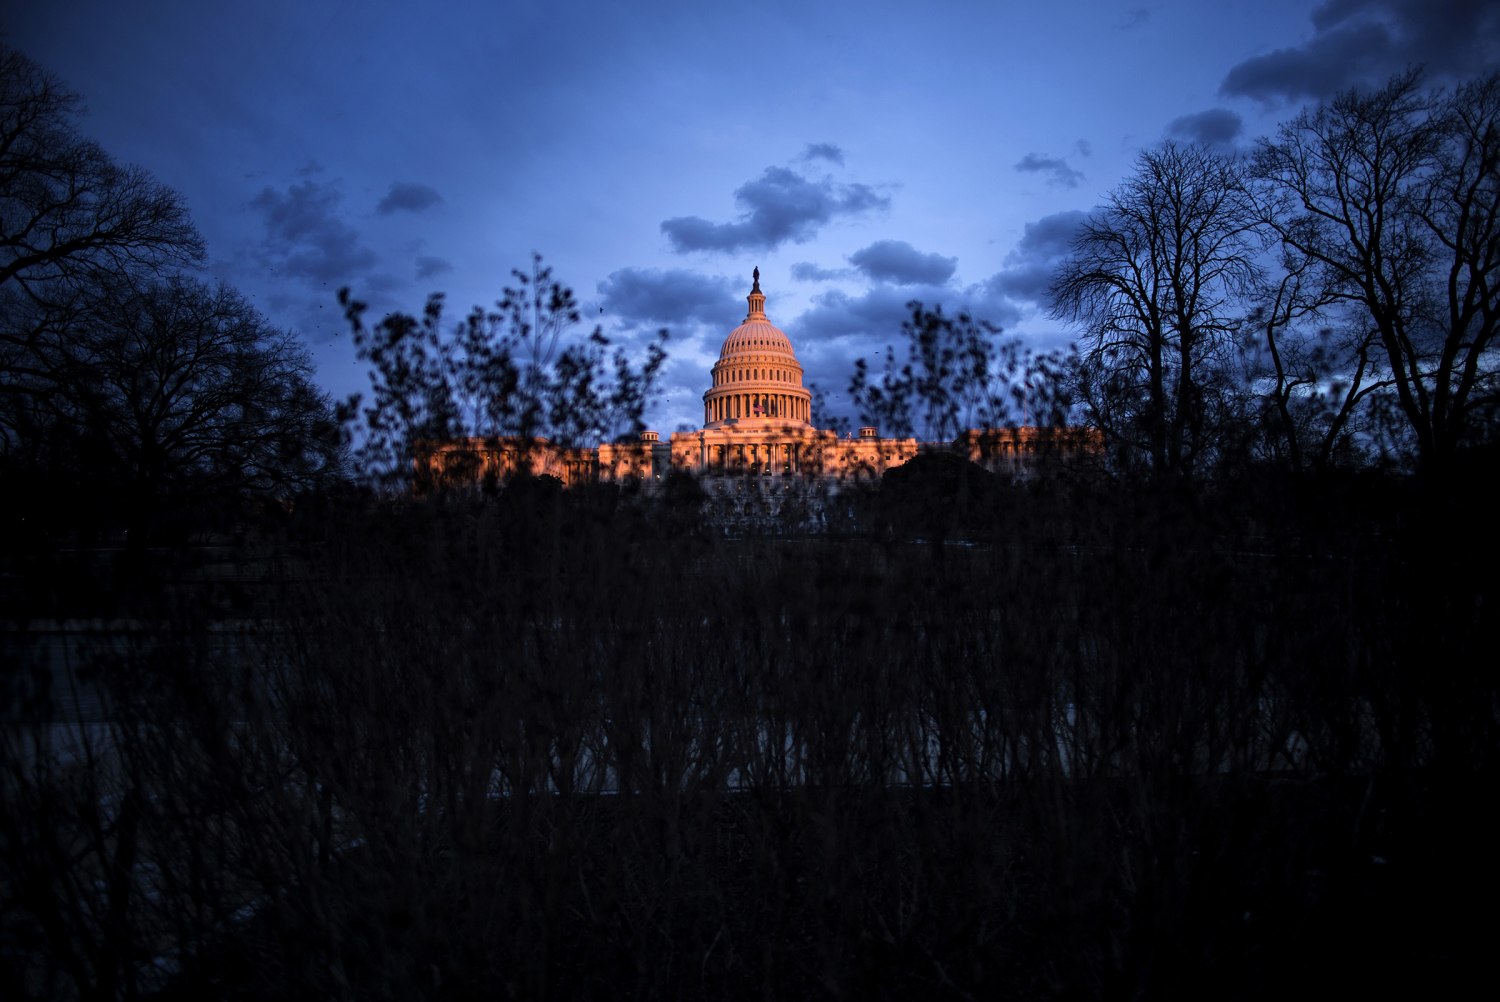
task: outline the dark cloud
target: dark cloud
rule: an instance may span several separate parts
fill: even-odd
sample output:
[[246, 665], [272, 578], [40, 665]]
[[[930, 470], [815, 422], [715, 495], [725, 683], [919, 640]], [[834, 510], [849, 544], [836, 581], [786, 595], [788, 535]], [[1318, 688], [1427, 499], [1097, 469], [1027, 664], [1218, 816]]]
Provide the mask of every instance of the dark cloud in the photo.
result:
[[[847, 391], [858, 359], [864, 358], [878, 381], [893, 353], [898, 366], [906, 361], [906, 347], [900, 325], [911, 316], [906, 298], [893, 299], [881, 293], [817, 305], [787, 331], [804, 369], [804, 385], [816, 384], [823, 389], [827, 409], [852, 420], [858, 416]], [[1069, 334], [1045, 324], [1023, 331], [1018, 328], [1021, 319], [1012, 306], [981, 299], [968, 301], [970, 315], [1000, 324], [1004, 337], [1018, 336], [1031, 351], [1039, 352], [1069, 349], [1071, 341]], [[931, 290], [945, 295], [920, 299], [928, 308], [941, 304], [947, 315], [960, 313], [959, 298], [950, 290]]]
[[376, 207], [377, 214], [386, 215], [399, 211], [420, 212], [442, 201], [441, 195], [429, 185], [413, 182], [393, 182], [388, 192], [379, 202]]
[[447, 260], [439, 257], [429, 256], [418, 256], [416, 260], [416, 278], [420, 280], [434, 277], [441, 274], [453, 271], [453, 265]]
[[736, 279], [683, 269], [627, 268], [615, 271], [597, 285], [599, 314], [591, 306], [587, 322], [599, 322], [609, 328], [611, 340], [629, 351], [642, 350], [658, 328], [666, 327], [671, 333], [670, 355], [661, 375], [658, 411], [693, 415], [693, 428], [701, 422], [701, 395], [708, 387], [710, 362], [703, 357], [706, 352], [716, 355], [723, 337], [745, 316], [751, 279], [748, 274]]
[[904, 241], [884, 240], [872, 244], [850, 255], [849, 261], [872, 280], [887, 281], [900, 285], [926, 284], [942, 285], [954, 274], [957, 259], [933, 253], [921, 253]]
[[844, 165], [844, 154], [841, 148], [831, 143], [816, 143], [808, 145], [802, 155], [801, 160], [808, 161], [823, 159], [840, 166]]
[[1314, 35], [1307, 43], [1247, 59], [1231, 69], [1219, 87], [1222, 94], [1270, 100], [1324, 99], [1350, 86], [1375, 84], [1411, 65], [1423, 65], [1432, 77], [1455, 79], [1489, 71], [1500, 59], [1500, 7], [1491, 0], [1328, 0], [1312, 12]]
[[635, 325], [678, 327], [694, 323], [723, 325], [744, 312], [744, 302], [738, 286], [749, 292], [749, 278], [737, 284], [722, 276], [713, 276], [682, 269], [625, 268], [612, 273], [597, 286], [602, 305], [608, 316]]
[[294, 330], [311, 344], [325, 344], [348, 331], [343, 311], [337, 302], [336, 292], [343, 285], [352, 285], [356, 298], [367, 303], [370, 317], [378, 317], [396, 309], [408, 309], [409, 305], [401, 302], [397, 290], [405, 286], [400, 280], [384, 272], [371, 271], [357, 276], [357, 280], [295, 283], [286, 282], [278, 269], [267, 276], [252, 276], [247, 280], [245, 271], [237, 268], [236, 281], [256, 305], [276, 320], [277, 325]]
[[1049, 157], [1036, 153], [1029, 153], [1016, 164], [1014, 169], [1020, 172], [1031, 172], [1047, 174], [1050, 184], [1071, 188], [1076, 187], [1085, 177], [1081, 172], [1071, 167], [1061, 158]]
[[1070, 253], [1071, 241], [1088, 216], [1082, 211], [1072, 210], [1049, 215], [1026, 225], [1021, 239], [1014, 250], [1007, 255], [1004, 268], [985, 283], [994, 292], [1015, 300], [1043, 304], [1047, 302], [1052, 278], [1058, 266]]
[[856, 296], [840, 290], [831, 290], [815, 296], [811, 307], [786, 328], [799, 355], [805, 351], [815, 356], [820, 344], [854, 338], [863, 344], [867, 353], [871, 346], [882, 346], [896, 338], [901, 324], [911, 313], [905, 304], [914, 299], [922, 299], [925, 292], [927, 301], [940, 301], [945, 293], [953, 290], [919, 289], [880, 285]]
[[1121, 30], [1132, 30], [1143, 26], [1150, 21], [1152, 10], [1147, 7], [1135, 7], [1126, 12], [1125, 19], [1119, 26]]
[[853, 272], [849, 269], [826, 269], [810, 262], [795, 262], [790, 267], [790, 273], [792, 278], [799, 281], [827, 281], [850, 277]]
[[856, 215], [889, 206], [889, 200], [865, 184], [841, 184], [827, 177], [815, 181], [787, 168], [771, 167], [758, 179], [745, 183], [735, 193], [735, 202], [744, 209], [740, 222], [714, 223], [699, 217], [679, 217], [664, 221], [660, 227], [678, 253], [703, 250], [731, 251], [746, 250], [771, 250], [788, 241], [804, 242], [835, 217]]
[[1238, 114], [1227, 109], [1216, 108], [1174, 119], [1167, 127], [1168, 135], [1190, 142], [1213, 146], [1230, 146], [1243, 130], [1243, 121]]
[[916, 299], [930, 308], [940, 305], [950, 316], [966, 309], [974, 316], [1008, 327], [1020, 318], [1016, 307], [982, 286], [956, 288], [950, 285], [899, 286], [879, 285], [858, 296], [834, 290], [816, 296], [810, 309], [783, 325], [805, 370], [805, 383], [816, 383], [824, 389], [829, 407], [835, 412], [854, 417], [846, 391], [857, 359], [865, 358], [876, 371], [883, 371], [888, 351], [904, 352], [900, 325], [910, 317], [909, 303]]
[[901, 324], [911, 315], [907, 303], [915, 298], [930, 303], [942, 302], [953, 290], [879, 285], [858, 296], [833, 289], [815, 297], [812, 306], [790, 323], [782, 325], [792, 342], [805, 371], [805, 383], [818, 383], [826, 390], [836, 411], [848, 402], [844, 394], [853, 373], [855, 360], [862, 357], [873, 361], [880, 369], [884, 351], [899, 340]]
[[830, 345], [849, 340], [860, 346], [863, 353], [868, 354], [872, 346], [882, 347], [899, 339], [901, 324], [910, 317], [909, 301], [917, 300], [931, 307], [942, 306], [946, 313], [953, 314], [966, 310], [975, 316], [1004, 326], [1015, 322], [1020, 314], [1016, 306], [983, 285], [960, 288], [950, 285], [926, 284], [900, 286], [880, 284], [857, 296], [838, 290], [830, 290], [814, 297], [812, 307], [784, 327], [801, 358], [805, 347], [813, 358]]
[[1084, 139], [1078, 139], [1074, 145], [1075, 151], [1082, 157], [1087, 158], [1091, 156], [1092, 152], [1092, 147], [1088, 140]]
[[254, 252], [260, 264], [283, 280], [288, 279], [316, 287], [325, 285], [334, 287], [349, 284], [357, 278], [368, 278], [378, 261], [375, 251], [362, 244], [358, 234], [343, 219], [339, 212], [341, 195], [335, 183], [324, 184], [311, 179], [290, 185], [284, 192], [267, 186], [248, 204], [261, 215], [266, 235]]

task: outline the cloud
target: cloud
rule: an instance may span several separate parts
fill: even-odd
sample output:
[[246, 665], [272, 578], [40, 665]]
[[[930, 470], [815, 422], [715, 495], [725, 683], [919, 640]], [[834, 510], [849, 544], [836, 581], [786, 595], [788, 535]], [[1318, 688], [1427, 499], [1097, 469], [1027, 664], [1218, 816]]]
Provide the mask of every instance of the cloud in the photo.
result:
[[341, 195], [335, 183], [322, 184], [311, 179], [290, 185], [283, 191], [267, 186], [248, 205], [260, 215], [266, 234], [254, 252], [261, 265], [281, 278], [301, 282], [310, 286], [329, 285], [336, 287], [370, 275], [378, 261], [376, 252], [362, 243], [357, 232], [343, 220], [339, 212]]
[[1074, 145], [1075, 151], [1082, 157], [1087, 158], [1091, 156], [1092, 152], [1092, 147], [1088, 140], [1079, 138]]
[[807, 146], [800, 159], [804, 161], [812, 161], [818, 159], [823, 159], [840, 166], [844, 165], [844, 154], [841, 148], [831, 143], [814, 143]]
[[1048, 157], [1038, 153], [1029, 153], [1016, 164], [1014, 169], [1021, 172], [1032, 172], [1048, 174], [1050, 184], [1063, 187], [1074, 188], [1084, 179], [1083, 173], [1071, 167], [1062, 158]]
[[810, 262], [795, 262], [790, 267], [790, 274], [793, 279], [801, 281], [830, 281], [849, 277], [854, 273], [849, 269], [827, 269]]
[[1230, 146], [1243, 130], [1243, 122], [1240, 115], [1227, 109], [1217, 108], [1176, 118], [1167, 125], [1167, 135], [1190, 142], [1213, 146]]
[[1088, 216], [1083, 211], [1071, 210], [1049, 215], [1026, 225], [1021, 239], [1014, 250], [1007, 255], [1004, 268], [985, 283], [994, 292], [1015, 300], [1043, 305], [1047, 302], [1052, 278], [1057, 268], [1071, 252], [1071, 241]]
[[880, 284], [861, 294], [852, 294], [839, 290], [830, 290], [814, 297], [812, 306], [785, 328], [799, 355], [806, 351], [816, 357], [820, 345], [853, 337], [862, 344], [865, 353], [895, 340], [899, 334], [901, 323], [911, 315], [906, 303], [914, 299], [937, 302], [950, 290], [904, 288]]
[[849, 260], [868, 277], [877, 281], [887, 281], [902, 285], [922, 284], [942, 285], [954, 274], [957, 259], [933, 253], [921, 253], [904, 241], [881, 240], [850, 255]]
[[615, 271], [597, 285], [603, 308], [609, 316], [632, 325], [680, 327], [696, 323], [723, 326], [744, 311], [744, 300], [736, 290], [740, 285], [748, 293], [749, 279], [734, 284], [728, 278], [682, 269], [625, 268]]
[[883, 284], [856, 295], [832, 289], [815, 297], [810, 309], [783, 325], [805, 370], [804, 384], [817, 383], [826, 393], [829, 408], [850, 417], [854, 416], [846, 393], [856, 359], [864, 357], [877, 372], [883, 371], [888, 351], [906, 352], [900, 326], [912, 316], [908, 303], [916, 299], [929, 308], [941, 306], [946, 314], [954, 315], [966, 310], [976, 317], [1008, 327], [1020, 319], [1017, 307], [980, 285], [960, 288], [949, 285], [896, 286]]
[[830, 290], [815, 297], [810, 308], [784, 327], [800, 358], [805, 347], [813, 359], [833, 345], [850, 339], [864, 354], [899, 340], [901, 324], [910, 317], [909, 303], [916, 299], [930, 308], [941, 305], [946, 313], [953, 315], [966, 310], [976, 317], [1005, 326], [1019, 319], [1020, 310], [984, 285], [958, 287], [951, 285], [925, 284], [905, 286], [878, 285], [857, 296], [838, 290]]
[[1125, 19], [1119, 26], [1120, 30], [1127, 31], [1142, 27], [1150, 21], [1152, 10], [1147, 7], [1135, 7], [1126, 12]]
[[816, 296], [810, 308], [788, 324], [783, 325], [805, 370], [805, 383], [817, 382], [824, 387], [836, 409], [853, 373], [855, 360], [862, 357], [874, 360], [878, 369], [885, 350], [899, 341], [901, 324], [910, 317], [909, 301], [916, 299], [932, 304], [945, 301], [955, 290], [947, 289], [902, 287], [879, 285], [857, 296], [834, 289]]
[[683, 269], [628, 268], [618, 269], [596, 285], [602, 312], [585, 318], [590, 323], [598, 322], [610, 328], [611, 339], [629, 350], [631, 345], [639, 346], [659, 328], [666, 327], [672, 336], [669, 358], [661, 374], [659, 411], [673, 414], [669, 427], [675, 420], [691, 417], [692, 427], [698, 427], [702, 419], [701, 394], [708, 388], [710, 367], [717, 356], [722, 338], [746, 314], [745, 294], [750, 291], [750, 275], [732, 278]]
[[420, 280], [430, 278], [453, 271], [453, 265], [447, 260], [439, 257], [429, 256], [418, 256], [416, 260], [416, 278]]
[[697, 216], [670, 218], [660, 225], [676, 252], [704, 251], [771, 250], [786, 242], [806, 242], [823, 226], [838, 216], [853, 216], [889, 206], [889, 200], [865, 184], [841, 184], [827, 177], [814, 181], [788, 168], [770, 167], [757, 179], [742, 185], [735, 193], [735, 202], [744, 209], [739, 222], [714, 223]]
[[376, 214], [386, 215], [399, 211], [420, 212], [442, 201], [441, 195], [433, 188], [424, 184], [412, 182], [393, 182], [388, 192], [379, 202], [376, 207]]
[[1314, 36], [1305, 44], [1250, 58], [1232, 67], [1219, 87], [1221, 94], [1256, 98], [1263, 101], [1323, 99], [1351, 86], [1375, 84], [1411, 65], [1423, 65], [1432, 77], [1455, 79], [1486, 72], [1500, 61], [1500, 8], [1490, 0], [1328, 0], [1312, 12]]

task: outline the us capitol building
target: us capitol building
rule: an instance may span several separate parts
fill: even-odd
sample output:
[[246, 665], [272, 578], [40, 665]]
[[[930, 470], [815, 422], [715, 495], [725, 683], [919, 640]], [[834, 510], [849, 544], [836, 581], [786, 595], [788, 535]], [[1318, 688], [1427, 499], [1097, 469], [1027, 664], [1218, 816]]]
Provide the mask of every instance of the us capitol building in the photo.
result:
[[[1029, 475], [1040, 452], [1058, 452], [1057, 435], [1042, 436], [1035, 427], [971, 430], [952, 442], [924, 443], [912, 438], [881, 438], [876, 427], [861, 427], [856, 438], [812, 425], [811, 392], [803, 386], [803, 371], [789, 337], [769, 320], [756, 268], [745, 320], [728, 334], [710, 374], [710, 387], [703, 396], [703, 425], [700, 430], [674, 433], [664, 442], [656, 431], [642, 431], [638, 441], [601, 445], [596, 448], [562, 448], [541, 440], [530, 444], [526, 457], [533, 472], [558, 477], [566, 485], [596, 482], [630, 484], [653, 490], [671, 471], [686, 471], [699, 479], [723, 516], [777, 515], [788, 501], [831, 497], [846, 487], [877, 482], [884, 472], [928, 451], [956, 452], [994, 472], [1014, 477]], [[417, 465], [448, 481], [502, 480], [520, 467], [522, 458], [519, 443], [476, 438], [439, 444], [419, 454]]]

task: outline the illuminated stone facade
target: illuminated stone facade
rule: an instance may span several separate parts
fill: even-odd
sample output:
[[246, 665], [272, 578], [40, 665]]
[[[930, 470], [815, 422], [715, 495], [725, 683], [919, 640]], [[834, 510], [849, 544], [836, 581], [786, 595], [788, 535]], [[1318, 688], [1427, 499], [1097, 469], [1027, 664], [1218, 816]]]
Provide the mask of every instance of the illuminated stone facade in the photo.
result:
[[[789, 338], [768, 319], [756, 269], [746, 319], [726, 337], [703, 399], [703, 426], [696, 431], [676, 432], [665, 442], [656, 431], [644, 431], [636, 442], [602, 444], [595, 449], [558, 447], [539, 439], [524, 452], [533, 473], [555, 476], [568, 485], [584, 483], [637, 483], [650, 490], [675, 469], [697, 476], [724, 515], [775, 515], [792, 499], [827, 498], [848, 485], [876, 482], [886, 470], [903, 464], [924, 450], [953, 450], [993, 471], [1011, 476], [1028, 476], [1042, 453], [1072, 452], [1093, 442], [1093, 436], [1028, 428], [969, 431], [951, 443], [919, 443], [915, 438], [881, 438], [874, 427], [861, 428], [856, 438], [812, 425], [811, 394], [803, 385], [803, 371]], [[501, 481], [521, 467], [522, 450], [514, 441], [475, 439], [442, 444], [421, 454], [417, 465], [449, 482]]]

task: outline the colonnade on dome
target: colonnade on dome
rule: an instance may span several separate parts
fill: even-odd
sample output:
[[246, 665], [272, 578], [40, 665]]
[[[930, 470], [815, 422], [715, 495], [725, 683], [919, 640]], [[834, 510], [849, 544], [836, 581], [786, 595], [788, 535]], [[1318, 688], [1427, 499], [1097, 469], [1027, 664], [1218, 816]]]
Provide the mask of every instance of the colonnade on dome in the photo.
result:
[[721, 424], [728, 421], [754, 417], [762, 417], [772, 419], [789, 419], [807, 423], [810, 418], [810, 402], [799, 398], [793, 394], [752, 390], [745, 392], [727, 392], [705, 402], [705, 426]]

